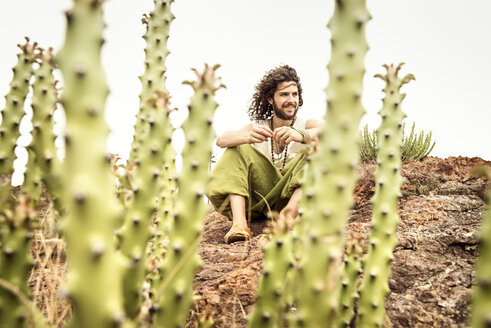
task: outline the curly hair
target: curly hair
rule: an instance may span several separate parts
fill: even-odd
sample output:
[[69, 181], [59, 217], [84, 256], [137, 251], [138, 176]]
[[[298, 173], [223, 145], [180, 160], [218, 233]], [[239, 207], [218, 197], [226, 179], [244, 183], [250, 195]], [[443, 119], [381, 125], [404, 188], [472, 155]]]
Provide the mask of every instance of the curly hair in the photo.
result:
[[287, 65], [284, 65], [279, 67], [272, 69], [265, 74], [261, 80], [255, 87], [255, 92], [252, 97], [251, 104], [248, 110], [249, 117], [252, 121], [267, 120], [273, 116], [273, 109], [268, 99], [272, 99], [279, 83], [292, 81], [296, 83], [299, 95], [299, 107], [303, 106], [302, 89], [299, 77], [298, 77], [295, 69]]

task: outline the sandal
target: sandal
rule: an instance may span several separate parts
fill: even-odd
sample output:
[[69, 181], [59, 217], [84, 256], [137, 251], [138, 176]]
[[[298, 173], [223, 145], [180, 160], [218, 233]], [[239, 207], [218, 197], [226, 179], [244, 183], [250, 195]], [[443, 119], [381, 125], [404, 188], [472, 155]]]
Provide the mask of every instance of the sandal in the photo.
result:
[[233, 225], [224, 238], [225, 242], [228, 244], [238, 241], [244, 241], [248, 240], [252, 238], [252, 235], [250, 229], [239, 225]]

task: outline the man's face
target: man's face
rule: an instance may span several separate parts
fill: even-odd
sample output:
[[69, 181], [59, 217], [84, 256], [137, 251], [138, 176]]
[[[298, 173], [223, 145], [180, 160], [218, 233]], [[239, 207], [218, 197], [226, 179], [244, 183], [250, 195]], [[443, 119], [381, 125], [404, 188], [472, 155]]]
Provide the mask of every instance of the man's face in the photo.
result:
[[288, 82], [282, 82], [278, 83], [277, 88], [270, 102], [272, 104], [275, 115], [279, 118], [285, 120], [291, 120], [295, 117], [298, 110], [299, 99], [298, 88], [295, 82], [290, 81]]

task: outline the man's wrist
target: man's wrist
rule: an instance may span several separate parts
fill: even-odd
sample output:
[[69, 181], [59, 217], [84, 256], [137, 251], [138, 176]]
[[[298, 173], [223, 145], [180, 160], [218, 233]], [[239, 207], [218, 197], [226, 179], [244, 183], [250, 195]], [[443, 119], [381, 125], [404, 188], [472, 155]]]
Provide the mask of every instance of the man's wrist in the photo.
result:
[[304, 129], [297, 129], [293, 127], [290, 127], [294, 130], [298, 133], [299, 133], [302, 139], [301, 142], [303, 144], [309, 144], [311, 140], [310, 135], [308, 131]]

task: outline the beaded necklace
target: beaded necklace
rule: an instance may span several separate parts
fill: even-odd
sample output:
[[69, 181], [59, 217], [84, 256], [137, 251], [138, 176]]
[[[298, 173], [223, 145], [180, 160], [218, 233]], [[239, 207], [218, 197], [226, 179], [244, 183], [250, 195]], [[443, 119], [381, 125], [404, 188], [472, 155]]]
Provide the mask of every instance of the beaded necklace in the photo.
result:
[[[287, 143], [283, 152], [283, 156], [281, 153], [277, 155], [279, 160], [283, 157], [283, 163], [281, 169], [278, 171], [282, 172], [286, 164], [287, 157], [288, 151], [288, 145]], [[271, 139], [271, 155], [273, 163], [274, 163], [275, 154], [274, 153], [274, 148], [273, 143], [274, 145], [274, 140]], [[273, 130], [273, 116], [270, 121], [270, 125], [272, 132]], [[291, 127], [293, 127], [296, 117], [294, 117], [290, 126]]]

